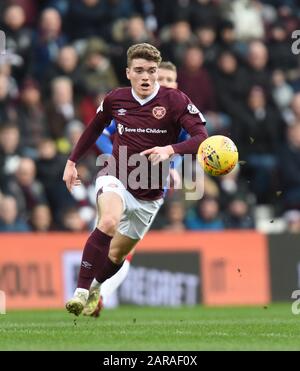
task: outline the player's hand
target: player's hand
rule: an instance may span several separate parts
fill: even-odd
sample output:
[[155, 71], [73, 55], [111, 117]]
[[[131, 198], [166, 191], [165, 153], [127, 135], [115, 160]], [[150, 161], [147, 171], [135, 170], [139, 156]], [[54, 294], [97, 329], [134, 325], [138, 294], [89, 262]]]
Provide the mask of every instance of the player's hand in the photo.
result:
[[170, 184], [172, 184], [174, 189], [181, 189], [181, 178], [179, 172], [175, 169], [171, 169], [170, 168], [169, 173], [172, 183]]
[[63, 176], [63, 180], [66, 184], [67, 189], [71, 192], [73, 187], [73, 186], [77, 186], [81, 184], [81, 181], [79, 180], [75, 162], [68, 160], [65, 167]]
[[144, 151], [139, 154], [142, 155], [149, 155], [148, 160], [152, 162], [153, 165], [157, 165], [158, 163], [167, 160], [173, 153], [174, 155], [174, 151], [171, 145], [167, 145], [169, 146], [159, 147], [154, 147]]

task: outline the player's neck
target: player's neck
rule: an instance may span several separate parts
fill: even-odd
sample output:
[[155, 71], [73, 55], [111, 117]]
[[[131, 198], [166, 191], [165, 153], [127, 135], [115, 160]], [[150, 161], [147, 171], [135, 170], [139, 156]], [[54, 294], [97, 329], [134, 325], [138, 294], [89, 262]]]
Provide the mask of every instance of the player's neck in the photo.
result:
[[131, 89], [132, 95], [134, 99], [140, 103], [140, 105], [144, 105], [145, 104], [154, 98], [157, 94], [159, 90], [160, 86], [158, 82], [156, 82], [154, 87], [154, 91], [149, 95], [148, 96], [143, 98], [137, 95], [136, 91], [132, 88]]

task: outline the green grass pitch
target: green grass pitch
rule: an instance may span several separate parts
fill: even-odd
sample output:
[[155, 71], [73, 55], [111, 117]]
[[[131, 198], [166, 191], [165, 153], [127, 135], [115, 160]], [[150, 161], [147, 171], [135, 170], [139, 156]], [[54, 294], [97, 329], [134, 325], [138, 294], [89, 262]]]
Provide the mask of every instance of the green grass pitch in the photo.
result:
[[117, 309], [104, 311], [100, 318], [75, 317], [62, 310], [26, 311], [10, 311], [5, 315], [0, 315], [0, 350], [104, 350], [108, 351], [125, 350], [137, 350], [160, 351], [175, 350], [179, 351], [194, 350], [300, 350], [300, 315], [293, 315], [291, 309], [291, 304], [274, 304], [267, 307], [250, 307], [218, 308], [199, 307], [186, 308], [152, 308], [123, 306]]

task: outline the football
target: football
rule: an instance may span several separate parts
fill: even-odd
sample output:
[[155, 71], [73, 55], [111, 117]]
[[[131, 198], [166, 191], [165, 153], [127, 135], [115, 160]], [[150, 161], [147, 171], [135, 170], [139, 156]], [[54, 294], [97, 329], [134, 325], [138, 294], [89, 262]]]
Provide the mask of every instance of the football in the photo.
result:
[[221, 135], [215, 135], [210, 137], [209, 137], [200, 144], [197, 155], [198, 160], [206, 173], [212, 176], [218, 176], [227, 174], [234, 169], [238, 161], [238, 151], [236, 146], [234, 142], [229, 138], [225, 136]]

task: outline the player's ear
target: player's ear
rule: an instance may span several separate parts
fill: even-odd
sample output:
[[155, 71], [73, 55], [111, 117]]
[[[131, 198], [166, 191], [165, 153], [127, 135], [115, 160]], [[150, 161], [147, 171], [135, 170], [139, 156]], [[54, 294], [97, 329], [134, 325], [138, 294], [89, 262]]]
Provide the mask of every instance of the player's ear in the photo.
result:
[[130, 80], [129, 73], [129, 69], [127, 66], [126, 71], [126, 75], [128, 80]]

